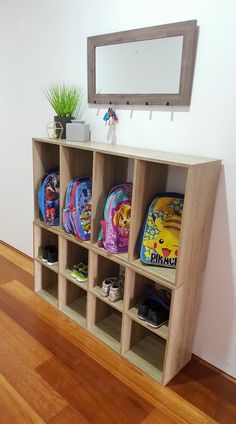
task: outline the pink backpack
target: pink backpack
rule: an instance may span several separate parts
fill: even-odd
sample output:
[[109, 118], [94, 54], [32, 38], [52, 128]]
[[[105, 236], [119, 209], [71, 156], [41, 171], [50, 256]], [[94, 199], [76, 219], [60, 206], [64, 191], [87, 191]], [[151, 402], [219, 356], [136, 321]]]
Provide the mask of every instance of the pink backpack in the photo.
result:
[[124, 183], [113, 188], [110, 192], [107, 199], [104, 210], [104, 218], [101, 222], [101, 230], [99, 235], [98, 244], [99, 247], [103, 247], [110, 253], [127, 253], [128, 251], [129, 232], [131, 216], [131, 207], [132, 187], [132, 183]]

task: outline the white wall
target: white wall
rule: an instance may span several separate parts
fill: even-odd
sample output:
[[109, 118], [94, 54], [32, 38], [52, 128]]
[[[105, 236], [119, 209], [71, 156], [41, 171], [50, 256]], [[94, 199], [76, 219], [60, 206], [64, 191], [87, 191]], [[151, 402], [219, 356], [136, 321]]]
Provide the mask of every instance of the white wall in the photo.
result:
[[[29, 254], [32, 250], [31, 235], [32, 207], [31, 166], [31, 135], [45, 136], [45, 126], [53, 115], [40, 89], [49, 82], [59, 80], [74, 81], [86, 88], [86, 36], [197, 18], [200, 27], [198, 50], [191, 107], [175, 109], [172, 117], [169, 109], [155, 107], [150, 121], [150, 109], [135, 108], [132, 119], [130, 119], [130, 108], [117, 109], [120, 121], [116, 133], [118, 143], [222, 158], [224, 163], [218, 191], [207, 264], [203, 285], [199, 315], [194, 340], [194, 353], [230, 374], [236, 376], [236, 318], [235, 314], [236, 290], [236, 264], [233, 260], [233, 247], [236, 234], [235, 166], [236, 110], [236, 90], [235, 86], [236, 64], [235, 48], [236, 30], [235, 24], [236, 6], [234, 0], [224, 2], [219, 0], [171, 1], [164, 2], [159, 0], [133, 1], [122, 0], [115, 2], [45, 0], [38, 2], [30, 0], [15, 1], [1, 0], [0, 7], [0, 111], [1, 121], [0, 162], [0, 239]], [[98, 110], [92, 106], [86, 112], [86, 118], [91, 125], [93, 139], [102, 141], [106, 140], [108, 129], [104, 127], [102, 119], [105, 109]]]

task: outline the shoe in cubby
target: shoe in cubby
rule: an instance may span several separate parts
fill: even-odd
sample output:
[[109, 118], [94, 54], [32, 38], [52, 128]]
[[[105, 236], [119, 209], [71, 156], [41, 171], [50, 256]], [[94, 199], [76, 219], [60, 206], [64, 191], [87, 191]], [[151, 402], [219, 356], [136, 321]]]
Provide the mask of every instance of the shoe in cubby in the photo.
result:
[[89, 260], [90, 262], [90, 273], [89, 277], [90, 285], [90, 290], [95, 296], [119, 311], [123, 312], [124, 306], [123, 298], [124, 292], [124, 267], [117, 263], [110, 260], [103, 256], [97, 254], [93, 252], [90, 252]]
[[60, 237], [60, 253], [61, 251], [60, 260], [60, 274], [65, 278], [66, 278], [75, 284], [79, 286], [84, 290], [87, 290], [88, 274], [88, 250], [84, 247], [74, 242], [64, 238], [65, 237]]
[[125, 309], [127, 314], [130, 318], [167, 341], [168, 333], [168, 324], [170, 312], [171, 300], [171, 290], [131, 270], [127, 268], [126, 273], [126, 281], [125, 290], [126, 302]]
[[47, 267], [50, 267], [51, 270], [58, 273], [58, 235], [51, 231], [47, 229], [42, 228], [40, 225], [34, 224], [34, 253], [35, 259]]

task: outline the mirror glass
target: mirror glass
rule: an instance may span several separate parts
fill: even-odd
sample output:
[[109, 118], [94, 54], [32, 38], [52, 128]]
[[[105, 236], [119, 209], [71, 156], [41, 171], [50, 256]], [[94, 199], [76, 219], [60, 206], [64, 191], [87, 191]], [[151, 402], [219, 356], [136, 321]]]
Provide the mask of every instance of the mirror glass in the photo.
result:
[[96, 93], [130, 93], [134, 94], [138, 93], [179, 94], [181, 69], [181, 65], [183, 41], [183, 36], [177, 36], [171, 37], [119, 44], [100, 46], [96, 48]]

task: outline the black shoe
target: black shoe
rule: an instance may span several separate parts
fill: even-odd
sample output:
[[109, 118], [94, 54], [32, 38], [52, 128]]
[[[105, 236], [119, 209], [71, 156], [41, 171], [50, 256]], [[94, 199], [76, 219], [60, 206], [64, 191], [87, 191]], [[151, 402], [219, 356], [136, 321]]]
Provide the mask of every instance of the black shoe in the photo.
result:
[[49, 262], [49, 266], [50, 265], [56, 264], [54, 263], [58, 261], [58, 258], [57, 247], [52, 245], [46, 245], [42, 250], [42, 261], [45, 262]]
[[58, 263], [58, 253], [57, 249], [53, 250], [49, 250], [48, 254], [47, 263], [49, 265], [54, 265]]
[[42, 248], [42, 261], [47, 262], [48, 254], [51, 249], [55, 249], [55, 247], [56, 246], [48, 245]]
[[147, 324], [154, 328], [157, 328], [168, 322], [169, 318], [169, 311], [163, 307], [158, 305], [157, 305], [155, 309], [151, 309], [151, 307], [148, 312], [147, 319], [146, 317]]
[[151, 307], [154, 307], [155, 305], [154, 301], [151, 298], [147, 297], [143, 302], [139, 304], [138, 308], [137, 317], [142, 320], [146, 320], [147, 318], [148, 313]]

